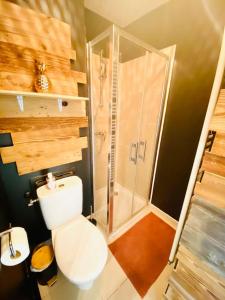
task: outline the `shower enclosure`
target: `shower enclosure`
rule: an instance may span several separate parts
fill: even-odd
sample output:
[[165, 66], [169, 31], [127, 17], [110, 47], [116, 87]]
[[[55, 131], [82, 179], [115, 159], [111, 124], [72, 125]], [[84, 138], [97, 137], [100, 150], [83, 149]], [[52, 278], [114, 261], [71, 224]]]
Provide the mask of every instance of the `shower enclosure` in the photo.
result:
[[165, 101], [168, 90], [168, 78], [171, 67], [171, 60], [169, 56], [144, 43], [113, 25], [113, 26], [88, 43], [88, 52], [90, 83], [90, 92], [91, 100], [90, 104], [92, 124], [92, 145], [94, 200], [94, 210], [97, 221], [110, 233], [114, 232], [148, 205], [153, 186], [156, 161], [163, 115], [165, 111]]

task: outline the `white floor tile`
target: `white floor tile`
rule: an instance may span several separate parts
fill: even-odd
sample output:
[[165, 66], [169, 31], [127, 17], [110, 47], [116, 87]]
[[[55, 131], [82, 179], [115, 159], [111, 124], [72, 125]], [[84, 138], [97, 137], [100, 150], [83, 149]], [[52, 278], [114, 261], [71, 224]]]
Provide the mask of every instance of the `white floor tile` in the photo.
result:
[[109, 300], [141, 300], [141, 298], [129, 280], [127, 279], [111, 296], [107, 299]]
[[126, 274], [124, 272], [112, 254], [111, 257], [108, 262], [102, 274], [99, 279], [101, 286], [101, 295], [103, 300], [108, 299], [108, 297], [112, 295], [115, 290], [118, 289], [127, 278]]
[[123, 271], [110, 251], [109, 252], [108, 259], [105, 267], [103, 271], [100, 275], [95, 281], [91, 289], [85, 291], [79, 289], [73, 284], [66, 279], [60, 271], [58, 274], [58, 279], [56, 283], [52, 287], [48, 288], [47, 286], [39, 286], [39, 288], [42, 300], [101, 300], [105, 300], [109, 298], [123, 283], [126, 279], [126, 275]]
[[162, 299], [162, 296], [165, 291], [168, 281], [168, 279], [173, 269], [173, 264], [166, 266], [163, 271], [155, 282], [150, 288], [146, 295], [145, 294], [144, 300], [157, 300]]

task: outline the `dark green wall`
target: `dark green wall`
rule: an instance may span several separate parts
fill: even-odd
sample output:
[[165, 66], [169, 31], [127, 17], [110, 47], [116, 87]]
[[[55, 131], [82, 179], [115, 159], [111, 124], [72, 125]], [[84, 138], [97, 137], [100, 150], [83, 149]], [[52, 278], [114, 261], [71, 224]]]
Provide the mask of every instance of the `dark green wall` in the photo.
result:
[[[166, 4], [147, 14], [124, 29], [144, 41], [159, 49], [175, 44], [177, 45], [176, 58], [164, 127], [160, 151], [153, 197], [153, 203], [161, 209], [176, 219], [180, 218], [179, 217], [194, 158], [213, 82], [220, 48], [223, 29], [225, 22], [225, 0], [171, 0]], [[88, 39], [92, 39], [98, 34], [106, 29], [112, 23], [89, 11], [87, 9], [85, 13], [86, 19], [87, 35]]]
[[169, 45], [176, 44], [177, 46], [175, 67], [163, 133], [153, 197], [153, 203], [176, 219], [178, 219], [183, 202], [200, 134], [206, 111], [215, 74], [220, 49], [223, 30], [225, 23], [225, 1], [221, 0], [207, 0], [203, 1], [197, 0], [173, 0], [127, 27], [127, 30], [142, 39], [158, 48], [163, 48]]

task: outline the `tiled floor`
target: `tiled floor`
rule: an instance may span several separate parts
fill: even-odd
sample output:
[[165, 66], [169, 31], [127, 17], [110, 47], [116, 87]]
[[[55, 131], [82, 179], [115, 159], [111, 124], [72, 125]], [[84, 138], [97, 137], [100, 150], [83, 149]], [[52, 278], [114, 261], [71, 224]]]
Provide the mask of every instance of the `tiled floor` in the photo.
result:
[[[110, 251], [109, 252], [108, 261], [102, 273], [96, 280], [93, 285], [91, 289], [84, 291], [79, 290], [76, 286], [72, 284], [59, 272], [58, 280], [55, 285], [50, 288], [43, 286], [39, 286], [42, 299], [45, 300], [137, 300], [141, 298]], [[172, 270], [172, 265], [167, 265], [157, 280], [152, 286], [149, 290], [143, 300], [157, 300], [161, 299], [167, 284], [167, 280], [169, 275]]]

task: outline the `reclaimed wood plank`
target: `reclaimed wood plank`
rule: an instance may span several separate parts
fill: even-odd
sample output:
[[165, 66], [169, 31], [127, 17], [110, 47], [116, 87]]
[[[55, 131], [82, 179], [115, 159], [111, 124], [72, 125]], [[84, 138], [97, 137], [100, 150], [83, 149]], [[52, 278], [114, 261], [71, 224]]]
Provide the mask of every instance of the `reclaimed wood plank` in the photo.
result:
[[193, 201], [191, 205], [190, 211], [188, 216], [186, 224], [197, 231], [203, 233], [209, 237], [217, 243], [220, 247], [225, 249], [225, 213], [221, 210], [217, 209], [213, 209], [212, 206], [208, 206], [207, 203], [202, 203], [197, 201]]
[[215, 297], [211, 292], [207, 286], [202, 281], [197, 279], [189, 268], [181, 262], [178, 262], [177, 268], [173, 271], [172, 275], [173, 279], [176, 283], [176, 285], [181, 288], [180, 289], [184, 296], [188, 298], [185, 299], [189, 299], [188, 295], [189, 296], [193, 297], [193, 299], [208, 299], [215, 300]]
[[201, 285], [195, 282], [190, 283], [188, 276], [189, 275], [183, 270], [178, 273], [174, 271], [172, 273], [171, 277], [169, 278], [169, 282], [179, 293], [181, 295], [186, 299], [206, 299], [215, 300], [215, 298], [203, 288], [202, 287]]
[[195, 230], [197, 228], [193, 228], [186, 223], [181, 237], [180, 244], [188, 248], [192, 253], [198, 257], [198, 259], [203, 261], [210, 268], [211, 268], [217, 273], [225, 277], [225, 269], [224, 260], [225, 250], [220, 243], [219, 243], [204, 232]]
[[192, 260], [192, 261], [202, 269], [213, 277], [217, 279], [216, 280], [220, 282], [221, 286], [223, 286], [224, 289], [225, 287], [225, 277], [224, 277], [219, 274], [215, 272], [206, 264], [205, 264], [203, 260], [199, 260], [198, 257], [193, 254], [188, 248], [181, 244], [179, 246], [178, 253], [180, 253], [185, 256]]
[[59, 152], [68, 151], [72, 151], [76, 149], [87, 148], [87, 137], [78, 138], [70, 137], [68, 138], [60, 139], [56, 140], [44, 141], [40, 141], [27, 143], [17, 144], [13, 146], [5, 147], [0, 147], [0, 151], [3, 163], [9, 163], [17, 161], [22, 161], [26, 158], [30, 158], [35, 159], [41, 156], [48, 155], [53, 155]]
[[210, 123], [209, 128], [210, 130], [214, 130], [216, 131], [225, 133], [225, 104], [224, 97], [221, 101], [221, 99], [219, 99], [217, 104], [212, 118]]
[[76, 81], [76, 82], [84, 84], [88, 83], [87, 82], [87, 77], [86, 73], [80, 72], [73, 70], [71, 70], [71, 74], [72, 76]]
[[80, 127], [87, 127], [88, 125], [88, 121], [87, 117], [75, 117], [77, 118], [69, 117], [54, 117], [50, 118], [8, 118], [0, 119], [0, 133], [11, 132], [20, 132], [38, 130], [36, 129], [50, 127], [54, 126], [63, 127], [68, 125]]
[[[66, 81], [68, 80], [73, 83], [74, 81], [79, 83], [86, 84], [87, 82], [86, 73], [76, 71], [72, 70], [66, 66], [65, 70], [64, 68], [64, 64], [60, 64], [57, 66], [47, 64], [47, 68], [45, 73], [49, 79], [50, 80], [52, 79]], [[1, 62], [3, 59], [2, 60], [0, 56], [0, 68], [1, 72], [10, 74], [13, 76], [14, 73], [18, 73], [21, 75], [30, 75], [34, 78], [36, 71], [35, 61], [24, 61], [20, 59], [17, 59], [13, 62], [11, 59], [9, 63], [5, 61]]]
[[[48, 40], [49, 42], [53, 41], [55, 43], [60, 43], [63, 45], [67, 45], [68, 48], [71, 48], [71, 42], [70, 29], [65, 30], [61, 23], [56, 25], [53, 18], [51, 20], [47, 19], [48, 23], [47, 25], [45, 21], [44, 22], [38, 21], [38, 24], [33, 22], [34, 21], [30, 22], [25, 19], [21, 20], [10, 17], [2, 16], [0, 11], [0, 31], [27, 36], [31, 35], [34, 36], [39, 37], [39, 38]], [[45, 32], [45, 34], [43, 37], [43, 32]], [[48, 27], [45, 26], [48, 25]]]
[[216, 207], [224, 209], [225, 207], [225, 179], [223, 176], [219, 176], [215, 174], [211, 173], [205, 172], [202, 178], [201, 182], [196, 182], [195, 188], [194, 190], [194, 194], [206, 199], [206, 201], [211, 203], [211, 204], [216, 206]]
[[68, 24], [57, 19], [46, 15], [28, 8], [25, 8], [15, 4], [8, 1], [0, 1], [0, 15], [4, 21], [6, 17], [7, 18], [11, 18], [13, 20], [17, 20], [21, 23], [21, 18], [27, 25], [27, 27], [31, 27], [30, 24], [32, 24], [32, 27], [34, 32], [38, 32], [40, 31], [45, 32], [47, 27], [48, 31], [52, 30], [52, 34], [63, 35], [65, 39], [66, 37], [67, 43], [71, 38], [71, 30], [69, 24]]
[[87, 148], [87, 137], [83, 137], [77, 138], [71, 137], [67, 138], [49, 141], [34, 142], [18, 144], [8, 147], [4, 147], [0, 148], [1, 157], [4, 164], [7, 163], [16, 162], [17, 167], [19, 175], [21, 175], [36, 171], [71, 162], [76, 161], [82, 159], [81, 149]]
[[47, 39], [39, 38], [32, 35], [28, 36], [1, 31], [0, 32], [0, 42], [9, 43], [13, 41], [14, 44], [24, 47], [27, 47], [41, 51], [46, 51], [47, 53], [54, 54], [61, 57], [69, 59], [68, 60], [73, 57], [73, 53], [71, 48], [60, 46], [62, 45], [58, 42], [50, 41]]
[[225, 294], [225, 279], [221, 277], [206, 266], [205, 266], [203, 262], [197, 259], [197, 257], [192, 254], [187, 248], [180, 246], [177, 254], [178, 262], [177, 268], [179, 268], [179, 264], [181, 263], [187, 268], [189, 273], [191, 274], [191, 278], [194, 278], [194, 280], [198, 281], [203, 285], [208, 288], [211, 293], [220, 299], [222, 299]]
[[70, 71], [71, 66], [69, 60], [65, 58], [57, 56], [58, 55], [48, 53], [44, 51], [35, 50], [29, 47], [24, 47], [17, 45], [13, 44], [12, 41], [9, 43], [0, 42], [0, 62], [4, 64], [10, 65], [12, 61], [12, 65], [16, 63], [16, 67], [30, 69], [35, 69], [34, 64], [36, 60], [40, 61], [44, 61], [46, 63], [47, 69], [52, 69], [57, 71], [61, 69], [63, 71]]
[[215, 136], [211, 151], [210, 152], [216, 155], [225, 157], [225, 133], [223, 133], [217, 132]]
[[[0, 72], [0, 89], [12, 90], [25, 91], [35, 91], [34, 84], [34, 76], [25, 74], [14, 73], [4, 72]], [[71, 77], [66, 80], [60, 80], [52, 78], [49, 78], [49, 93], [53, 93], [65, 95], [74, 95], [74, 96], [78, 95], [78, 89], [77, 84], [73, 78]]]
[[223, 176], [225, 177], [225, 157], [222, 157], [214, 154], [210, 152], [206, 151], [203, 157], [203, 161], [202, 164], [201, 169], [210, 173], [214, 173], [218, 175]]
[[37, 141], [51, 140], [68, 137], [79, 137], [79, 128], [88, 126], [88, 122], [87, 117], [79, 117], [77, 118], [16, 118], [5, 118], [0, 119], [0, 133], [11, 133], [12, 139], [14, 145], [21, 143]]

